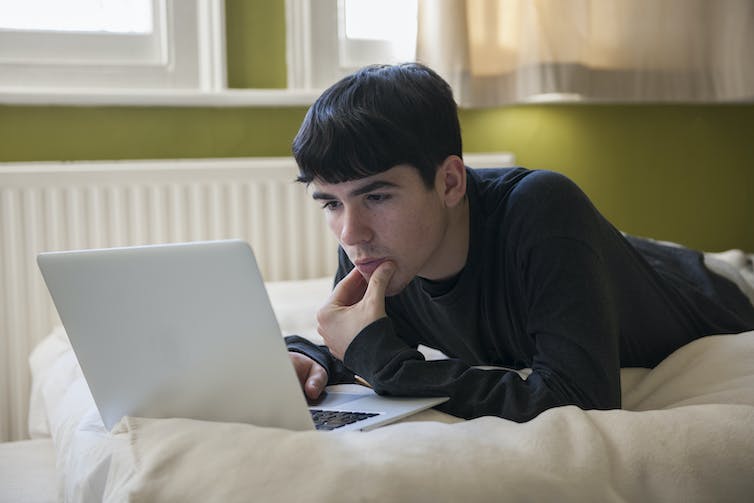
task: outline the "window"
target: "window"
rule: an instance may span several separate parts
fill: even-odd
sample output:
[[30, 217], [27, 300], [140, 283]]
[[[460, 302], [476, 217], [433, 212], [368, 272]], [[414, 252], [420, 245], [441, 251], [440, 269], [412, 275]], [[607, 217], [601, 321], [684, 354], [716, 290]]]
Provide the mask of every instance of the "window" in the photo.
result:
[[13, 103], [108, 105], [243, 106], [309, 105], [325, 87], [357, 68], [372, 63], [391, 63], [415, 60], [418, 0], [286, 0], [288, 89], [227, 89], [225, 71], [224, 0], [0, 0], [0, 103]]
[[0, 88], [69, 89], [164, 89], [213, 90], [225, 87], [222, 0], [65, 0], [0, 0]]
[[417, 17], [418, 1], [406, 0], [339, 0], [338, 40], [339, 44], [339, 65], [341, 69], [354, 70], [369, 63], [394, 63], [414, 60], [416, 55]]
[[64, 3], [51, 0], [30, 0], [22, 2], [14, 0], [0, 0], [0, 28], [7, 30], [101, 32], [116, 33], [150, 33], [153, 27], [152, 4], [150, 0], [107, 0], [103, 2], [98, 0], [68, 0]]
[[395, 63], [415, 60], [417, 30], [418, 0], [319, 0], [312, 2], [305, 0], [288, 0], [288, 45], [289, 87], [300, 89], [319, 89], [327, 87], [341, 77], [365, 65], [375, 63]]

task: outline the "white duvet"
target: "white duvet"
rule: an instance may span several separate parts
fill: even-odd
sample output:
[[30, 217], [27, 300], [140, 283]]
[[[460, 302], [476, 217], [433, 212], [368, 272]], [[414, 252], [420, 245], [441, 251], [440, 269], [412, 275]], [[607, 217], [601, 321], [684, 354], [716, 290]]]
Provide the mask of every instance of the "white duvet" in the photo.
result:
[[464, 422], [430, 410], [403, 422], [366, 433], [293, 432], [247, 425], [175, 419], [124, 418], [111, 434], [105, 431], [62, 330], [43, 341], [32, 357], [36, 410], [44, 407], [58, 455], [61, 496], [66, 501], [438, 501], [750, 501], [754, 492], [754, 332], [702, 338], [674, 353], [654, 369], [624, 369], [622, 373], [624, 410], [584, 411], [572, 406], [553, 409], [524, 424], [488, 417]]
[[[524, 425], [493, 417], [465, 421], [431, 410], [371, 432], [301, 433], [246, 425], [175, 419], [124, 418], [112, 433], [105, 431], [64, 332], [59, 328], [36, 348], [30, 360], [33, 379], [30, 414], [31, 436], [52, 435], [56, 447], [61, 501], [88, 501], [414, 501], [752, 501], [754, 497], [754, 333], [706, 337], [676, 351], [654, 369], [623, 369], [621, 374], [624, 410], [584, 411], [572, 406], [549, 410]], [[268, 291], [283, 331], [318, 339], [312, 322], [318, 304], [330, 289], [331, 279], [268, 283]], [[740, 268], [727, 257], [714, 257], [722, 266]]]

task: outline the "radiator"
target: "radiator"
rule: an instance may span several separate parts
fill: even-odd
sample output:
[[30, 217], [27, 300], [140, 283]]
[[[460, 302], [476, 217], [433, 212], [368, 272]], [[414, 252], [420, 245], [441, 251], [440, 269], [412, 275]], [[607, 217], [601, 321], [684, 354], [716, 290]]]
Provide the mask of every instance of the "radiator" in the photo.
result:
[[60, 322], [34, 259], [39, 251], [110, 247], [171, 242], [239, 238], [249, 242], [254, 250], [264, 278], [269, 281], [318, 277], [333, 274], [336, 264], [336, 242], [326, 227], [320, 209], [307, 195], [304, 185], [292, 183], [297, 173], [293, 158], [256, 158], [251, 159], [9, 164], [0, 165], [0, 347], [0, 441], [26, 438], [29, 388], [28, 356], [33, 347]]
[[[298, 171], [292, 158], [226, 159], [49, 163], [0, 163], [0, 441], [27, 438], [27, 419], [30, 383], [28, 356], [33, 347], [60, 322], [35, 261], [36, 253], [43, 251], [109, 247], [231, 238], [241, 238], [252, 245], [265, 281], [302, 279], [332, 275], [336, 266], [336, 242], [326, 227], [321, 211], [302, 185], [292, 183]], [[514, 156], [506, 153], [466, 155], [468, 165], [478, 167], [511, 165]]]

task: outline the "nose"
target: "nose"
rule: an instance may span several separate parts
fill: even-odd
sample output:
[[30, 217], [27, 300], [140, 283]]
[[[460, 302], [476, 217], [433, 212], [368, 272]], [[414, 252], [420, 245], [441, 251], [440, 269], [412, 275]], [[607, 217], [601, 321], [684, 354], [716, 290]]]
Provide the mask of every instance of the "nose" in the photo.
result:
[[373, 234], [367, 218], [358, 208], [351, 207], [345, 209], [341, 217], [339, 237], [340, 242], [345, 245], [356, 245], [368, 242], [372, 239]]

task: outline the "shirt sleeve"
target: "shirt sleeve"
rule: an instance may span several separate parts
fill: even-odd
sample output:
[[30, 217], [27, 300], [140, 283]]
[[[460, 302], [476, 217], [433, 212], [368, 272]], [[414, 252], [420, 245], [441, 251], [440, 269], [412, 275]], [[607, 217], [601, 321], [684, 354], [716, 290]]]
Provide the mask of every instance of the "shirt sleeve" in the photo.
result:
[[[446, 396], [450, 399], [437, 409], [467, 419], [489, 415], [497, 416], [521, 422], [530, 420], [548, 408], [573, 404], [585, 409], [596, 408], [614, 408], [620, 406], [619, 369], [614, 357], [600, 361], [599, 350], [588, 348], [589, 343], [558, 333], [542, 333], [537, 338], [537, 351], [531, 373], [525, 380], [517, 372], [500, 369], [487, 370], [470, 366], [459, 359], [425, 361], [421, 353], [404, 342], [398, 335], [391, 320], [385, 317], [368, 326], [359, 333], [347, 350], [344, 359], [346, 366], [369, 381], [378, 394], [400, 396]], [[614, 352], [608, 343], [605, 352]]]
[[386, 317], [366, 327], [357, 337], [347, 350], [344, 360], [361, 376], [367, 379], [377, 393], [385, 395], [404, 396], [446, 396], [450, 399], [436, 409], [460, 417], [470, 419], [487, 415], [494, 415], [521, 422], [530, 419], [556, 402], [541, 396], [536, 399], [533, 394], [537, 390], [542, 391], [541, 378], [533, 373], [525, 382], [515, 372], [503, 370], [484, 370], [471, 367], [458, 359], [425, 361], [421, 353], [404, 344], [396, 334], [390, 319]]

